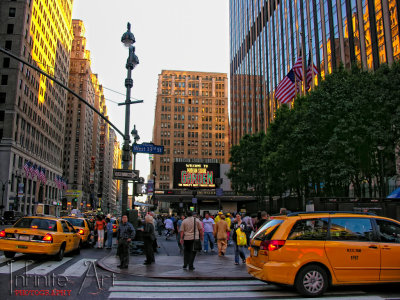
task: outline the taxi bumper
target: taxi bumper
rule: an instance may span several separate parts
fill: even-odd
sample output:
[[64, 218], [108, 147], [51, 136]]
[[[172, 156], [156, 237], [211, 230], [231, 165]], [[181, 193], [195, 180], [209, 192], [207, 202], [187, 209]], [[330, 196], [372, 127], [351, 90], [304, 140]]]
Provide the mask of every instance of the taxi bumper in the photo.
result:
[[262, 267], [256, 266], [249, 261], [248, 258], [246, 265], [248, 273], [254, 277], [260, 280], [267, 282], [273, 283], [277, 283], [289, 285], [294, 285], [295, 276], [298, 270], [292, 263], [284, 262], [268, 262], [262, 265]]
[[32, 242], [25, 241], [9, 240], [0, 240], [0, 251], [6, 251], [20, 253], [43, 254], [49, 255], [53, 255], [57, 254], [60, 249], [60, 244], [54, 243]]

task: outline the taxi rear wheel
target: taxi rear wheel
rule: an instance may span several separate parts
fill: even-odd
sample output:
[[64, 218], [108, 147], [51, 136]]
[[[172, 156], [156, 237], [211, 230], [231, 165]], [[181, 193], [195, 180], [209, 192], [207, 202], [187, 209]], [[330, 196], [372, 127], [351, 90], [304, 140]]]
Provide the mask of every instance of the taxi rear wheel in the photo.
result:
[[65, 244], [62, 244], [59, 251], [55, 256], [55, 258], [57, 261], [61, 261], [64, 257], [65, 251]]
[[296, 278], [295, 285], [298, 292], [302, 295], [308, 297], [317, 297], [322, 295], [326, 290], [328, 286], [328, 277], [326, 271], [321, 267], [317, 265], [309, 265], [300, 270]]
[[15, 252], [5, 251], [4, 250], [4, 254], [6, 258], [14, 258], [14, 257], [16, 253]]

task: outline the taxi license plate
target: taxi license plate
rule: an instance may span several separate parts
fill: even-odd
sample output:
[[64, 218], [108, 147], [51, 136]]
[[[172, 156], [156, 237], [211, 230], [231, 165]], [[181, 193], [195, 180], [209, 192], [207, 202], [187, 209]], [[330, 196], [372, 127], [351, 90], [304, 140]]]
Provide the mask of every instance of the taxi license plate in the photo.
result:
[[23, 249], [27, 249], [29, 247], [22, 245], [17, 245], [17, 248]]
[[20, 235], [19, 238], [19, 240], [25, 241], [29, 241], [30, 240], [30, 236], [28, 235]]
[[254, 249], [253, 254], [253, 256], [257, 257], [258, 255], [258, 250], [256, 249]]

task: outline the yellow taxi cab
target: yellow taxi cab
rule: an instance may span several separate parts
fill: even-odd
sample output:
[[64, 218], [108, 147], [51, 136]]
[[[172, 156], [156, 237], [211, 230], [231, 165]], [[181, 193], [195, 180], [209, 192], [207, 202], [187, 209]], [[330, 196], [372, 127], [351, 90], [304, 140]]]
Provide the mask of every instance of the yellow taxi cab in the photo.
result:
[[5, 229], [0, 232], [0, 250], [4, 251], [4, 255], [8, 258], [13, 258], [16, 253], [44, 254], [49, 255], [55, 255], [56, 260], [62, 260], [65, 253], [74, 251], [79, 255], [81, 244], [81, 240], [80, 236], [69, 222], [65, 220], [49, 217], [41, 217], [33, 216], [31, 217], [24, 217], [20, 219], [11, 227]]
[[294, 286], [300, 294], [310, 297], [321, 296], [330, 285], [342, 285], [384, 283], [400, 282], [400, 222], [395, 220], [367, 213], [341, 212], [302, 212], [279, 216], [275, 216], [258, 230], [250, 242], [250, 256], [246, 259], [247, 270], [252, 276], [265, 282], [281, 284]]
[[69, 216], [65, 216], [61, 218], [65, 220], [66, 220], [70, 223], [71, 223], [74, 228], [79, 234], [81, 238], [83, 244], [88, 245], [91, 240], [91, 228], [89, 223], [88, 220], [82, 217]]
[[118, 219], [114, 218], [110, 219], [110, 220], [113, 225], [113, 236], [116, 236], [117, 231], [119, 227], [119, 223]]

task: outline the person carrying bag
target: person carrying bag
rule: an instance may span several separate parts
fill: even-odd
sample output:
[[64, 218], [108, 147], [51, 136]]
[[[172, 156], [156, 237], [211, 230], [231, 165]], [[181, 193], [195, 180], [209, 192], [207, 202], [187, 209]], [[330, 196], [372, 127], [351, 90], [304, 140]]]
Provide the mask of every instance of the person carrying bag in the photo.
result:
[[[202, 250], [201, 241], [203, 238], [203, 233], [200, 221], [194, 217], [198, 213], [189, 211], [187, 214], [188, 217], [182, 222], [180, 229], [180, 242], [184, 247], [184, 262], [183, 269], [186, 269], [189, 265], [189, 270], [193, 270], [195, 269], [193, 265], [197, 250], [196, 249]], [[197, 246], [194, 245], [197, 244]]]

